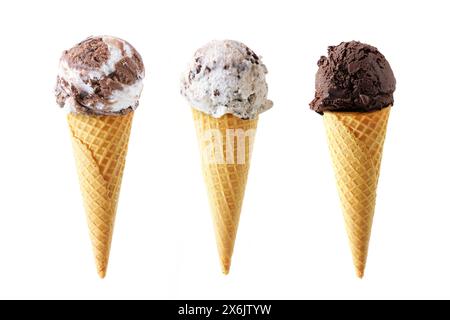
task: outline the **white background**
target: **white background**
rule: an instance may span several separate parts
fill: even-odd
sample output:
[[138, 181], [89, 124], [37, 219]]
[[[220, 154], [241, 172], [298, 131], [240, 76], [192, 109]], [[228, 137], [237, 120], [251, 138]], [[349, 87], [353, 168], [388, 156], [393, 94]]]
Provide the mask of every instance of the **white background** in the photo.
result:
[[[157, 299], [182, 298], [450, 298], [450, 155], [448, 142], [450, 109], [448, 75], [450, 71], [448, 32], [450, 25], [446, 1], [190, 1], [15, 1], [0, 2], [0, 83], [2, 116], [0, 133], [0, 298], [136, 298]], [[65, 115], [56, 105], [53, 93], [60, 53], [90, 35], [108, 34], [127, 39], [142, 54], [147, 70], [144, 91], [133, 127], [107, 278], [101, 281], [97, 276], [89, 240]], [[221, 275], [206, 193], [201, 174], [197, 143], [189, 106], [179, 93], [179, 78], [195, 50], [210, 40], [226, 38], [240, 40], [262, 56], [268, 68], [269, 98], [274, 101], [273, 109], [262, 115], [259, 124], [231, 273], [228, 277]], [[369, 257], [364, 280], [357, 279], [353, 269], [321, 117], [310, 110], [308, 104], [313, 98], [316, 62], [329, 46], [354, 39], [374, 45], [388, 58], [397, 79], [397, 89], [387, 134]]]

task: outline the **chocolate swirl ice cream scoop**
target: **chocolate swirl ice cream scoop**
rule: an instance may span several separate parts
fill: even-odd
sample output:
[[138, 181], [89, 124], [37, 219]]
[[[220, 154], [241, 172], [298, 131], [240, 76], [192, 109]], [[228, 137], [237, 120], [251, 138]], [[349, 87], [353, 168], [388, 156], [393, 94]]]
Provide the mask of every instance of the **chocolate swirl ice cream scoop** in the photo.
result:
[[145, 74], [143, 62], [139, 53], [126, 41], [110, 36], [100, 36], [89, 38], [63, 53], [60, 63], [55, 92], [57, 103], [62, 107], [67, 108], [70, 112], [75, 113], [105, 115], [116, 115], [125, 114], [136, 109], [139, 103], [140, 96], [143, 86], [142, 82]]
[[310, 104], [311, 109], [321, 114], [325, 111], [368, 112], [378, 110], [392, 105], [394, 101], [393, 96], [396, 85], [396, 81], [392, 70], [388, 62], [385, 58], [375, 47], [355, 41], [343, 42], [337, 46], [330, 46], [328, 49], [328, 57], [322, 56], [318, 62], [319, 69], [316, 75], [316, 81], [315, 85], [316, 91], [314, 100]]

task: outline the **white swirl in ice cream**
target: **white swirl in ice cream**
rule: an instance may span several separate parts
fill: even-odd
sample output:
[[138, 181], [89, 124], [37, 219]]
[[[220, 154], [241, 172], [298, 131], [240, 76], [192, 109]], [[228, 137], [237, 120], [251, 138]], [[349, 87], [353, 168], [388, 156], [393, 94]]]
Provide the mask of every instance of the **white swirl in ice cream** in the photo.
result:
[[66, 108], [69, 112], [102, 115], [116, 115], [125, 114], [136, 109], [139, 103], [140, 96], [143, 86], [143, 80], [145, 72], [141, 56], [130, 44], [123, 40], [109, 36], [101, 36], [89, 38], [63, 53], [60, 62], [55, 92], [58, 104], [62, 107]]
[[261, 62], [261, 58], [245, 45], [240, 42], [229, 40], [213, 41], [196, 51], [192, 61], [187, 71], [183, 76], [181, 82], [181, 92], [190, 103], [192, 107], [212, 116], [218, 118], [226, 114], [231, 114], [242, 119], [255, 119], [261, 113], [272, 107], [273, 103], [267, 99], [268, 88], [265, 77], [267, 70], [266, 66]]

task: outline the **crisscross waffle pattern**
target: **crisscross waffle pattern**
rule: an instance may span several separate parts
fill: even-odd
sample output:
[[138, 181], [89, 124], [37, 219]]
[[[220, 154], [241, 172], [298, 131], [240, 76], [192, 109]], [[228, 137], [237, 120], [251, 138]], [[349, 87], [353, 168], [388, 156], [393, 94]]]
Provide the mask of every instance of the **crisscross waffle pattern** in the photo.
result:
[[[229, 164], [205, 160], [204, 153], [210, 151], [215, 155], [217, 151], [221, 152], [225, 160], [226, 157], [226, 140], [227, 129], [242, 129], [245, 133], [248, 130], [256, 130], [258, 120], [243, 120], [232, 115], [227, 114], [217, 119], [197, 110], [193, 109], [193, 113], [202, 156], [202, 166], [204, 178], [207, 188], [212, 215], [216, 236], [216, 240], [220, 258], [223, 273], [228, 274], [230, 267], [239, 221], [251, 157], [250, 145], [246, 139], [245, 148], [245, 162], [240, 164], [236, 162]], [[210, 131], [218, 130], [223, 138], [222, 145], [222, 150], [218, 150], [213, 146], [218, 146], [215, 135], [209, 135]], [[238, 152], [238, 145], [235, 140], [233, 154], [236, 160]]]
[[132, 112], [123, 116], [91, 116], [76, 114], [68, 114], [68, 121], [71, 132], [80, 185], [86, 213], [90, 236], [96, 261], [98, 275], [103, 278], [106, 273], [118, 200], [127, 151], [129, 138], [133, 116]]
[[379, 111], [367, 113], [333, 112], [324, 112], [324, 122], [327, 133], [328, 143], [332, 159], [347, 231], [351, 247], [356, 272], [359, 277], [363, 276], [366, 262], [376, 199], [376, 194], [383, 148], [390, 109], [390, 106]]

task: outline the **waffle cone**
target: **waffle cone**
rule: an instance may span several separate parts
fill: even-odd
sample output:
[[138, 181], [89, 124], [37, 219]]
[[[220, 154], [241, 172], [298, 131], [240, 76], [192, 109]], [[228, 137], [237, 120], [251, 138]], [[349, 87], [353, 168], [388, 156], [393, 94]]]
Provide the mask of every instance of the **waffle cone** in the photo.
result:
[[390, 109], [390, 106], [378, 111], [367, 113], [337, 112], [325, 112], [323, 117], [328, 139], [328, 143], [331, 155], [347, 231], [350, 243], [354, 264], [358, 277], [363, 278], [367, 256], [376, 199], [376, 194], [383, 148]]
[[225, 115], [220, 118], [214, 118], [193, 108], [193, 114], [202, 157], [202, 170], [207, 188], [215, 231], [217, 245], [223, 273], [228, 275], [230, 268], [231, 262], [240, 216], [250, 163], [252, 144], [258, 120], [244, 120], [229, 114]]
[[70, 129], [79, 178], [80, 185], [86, 213], [89, 231], [99, 276], [103, 278], [106, 274], [115, 218], [128, 144], [133, 116], [133, 112], [123, 116], [97, 116], [74, 114], [68, 115], [68, 122]]

